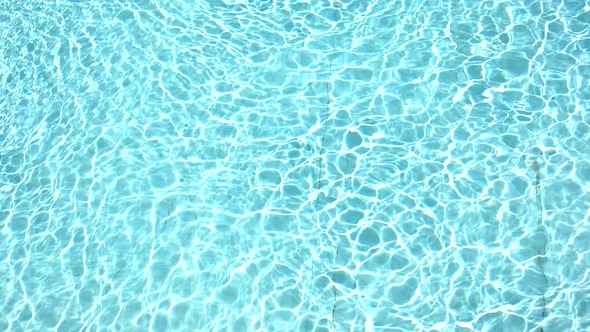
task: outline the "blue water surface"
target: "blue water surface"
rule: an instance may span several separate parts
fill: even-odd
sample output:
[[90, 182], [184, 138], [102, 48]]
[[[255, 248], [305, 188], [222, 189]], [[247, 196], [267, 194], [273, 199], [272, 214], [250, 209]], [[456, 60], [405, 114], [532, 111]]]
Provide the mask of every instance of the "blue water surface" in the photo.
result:
[[375, 0], [371, 1], [279, 0], [140, 0], [134, 1], [0, 0], [0, 331], [572, 331], [590, 331], [590, 1]]

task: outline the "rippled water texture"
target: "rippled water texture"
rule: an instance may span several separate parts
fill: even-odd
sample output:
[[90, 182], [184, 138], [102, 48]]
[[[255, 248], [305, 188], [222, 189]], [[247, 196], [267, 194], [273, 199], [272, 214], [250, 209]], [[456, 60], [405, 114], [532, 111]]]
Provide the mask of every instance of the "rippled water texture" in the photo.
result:
[[279, 1], [247, 0], [39, 1], [0, 1], [0, 331], [546, 331], [590, 331], [590, 36], [590, 2], [582, 0], [480, 1], [471, 0]]

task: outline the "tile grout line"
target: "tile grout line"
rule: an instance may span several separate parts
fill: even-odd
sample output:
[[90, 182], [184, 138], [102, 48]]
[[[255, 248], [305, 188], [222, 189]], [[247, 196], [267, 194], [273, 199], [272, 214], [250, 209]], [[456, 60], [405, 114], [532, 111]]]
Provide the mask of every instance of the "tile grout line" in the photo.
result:
[[[329, 79], [326, 85], [326, 101], [322, 133], [320, 141], [320, 145], [319, 154], [317, 162], [318, 170], [318, 175], [315, 182], [315, 189], [318, 193], [315, 199], [315, 208], [316, 238], [319, 245], [322, 246], [320, 230], [320, 215], [319, 211], [320, 201], [320, 194], [319, 192], [322, 188], [322, 179], [323, 175], [322, 168], [322, 155], [325, 149], [325, 138], [328, 127], [327, 124], [331, 109], [331, 99], [330, 92], [333, 85], [331, 81], [333, 73], [333, 58], [336, 50], [335, 43], [335, 38], [337, 22], [332, 26], [331, 43], [332, 49], [329, 58], [328, 75]], [[309, 312], [311, 304], [310, 298], [313, 287], [313, 281], [315, 277], [315, 267], [313, 254], [312, 253], [311, 262], [311, 276], [308, 293], [306, 318], [307, 331], [309, 331]], [[333, 287], [334, 302], [332, 308], [332, 323], [333, 325], [336, 302], [335, 301], [336, 291]]]
[[[535, 193], [536, 203], [538, 207], [538, 224], [540, 230], [543, 230], [545, 241], [542, 246], [538, 251], [537, 259], [537, 263], [541, 271], [545, 285], [545, 289], [543, 290], [542, 301], [543, 305], [541, 317], [543, 321], [546, 317], [546, 298], [545, 294], [548, 283], [544, 268], [543, 260], [546, 259], [547, 245], [547, 232], [543, 217], [544, 211], [542, 203], [541, 190], [541, 176], [538, 162], [536, 159], [533, 163], [533, 166], [535, 174]], [[540, 332], [544, 332], [544, 330], [541, 326]]]

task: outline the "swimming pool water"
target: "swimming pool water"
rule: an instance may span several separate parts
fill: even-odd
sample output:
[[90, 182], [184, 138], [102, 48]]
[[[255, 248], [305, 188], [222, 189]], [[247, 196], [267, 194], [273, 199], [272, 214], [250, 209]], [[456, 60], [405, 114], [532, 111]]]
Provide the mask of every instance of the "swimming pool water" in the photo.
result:
[[483, 1], [468, 0], [280, 1], [260, 0], [16, 1], [0, 0], [0, 331], [590, 331], [590, 2], [581, 0]]

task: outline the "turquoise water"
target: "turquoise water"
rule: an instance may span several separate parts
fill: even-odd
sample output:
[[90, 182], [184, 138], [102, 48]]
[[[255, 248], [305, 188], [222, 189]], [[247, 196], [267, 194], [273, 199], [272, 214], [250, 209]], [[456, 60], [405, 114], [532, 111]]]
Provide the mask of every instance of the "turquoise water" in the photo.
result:
[[408, 0], [396, 1], [220, 1], [18, 1], [0, 0], [0, 331], [589, 331], [590, 323], [590, 5], [589, 1], [543, 1]]

